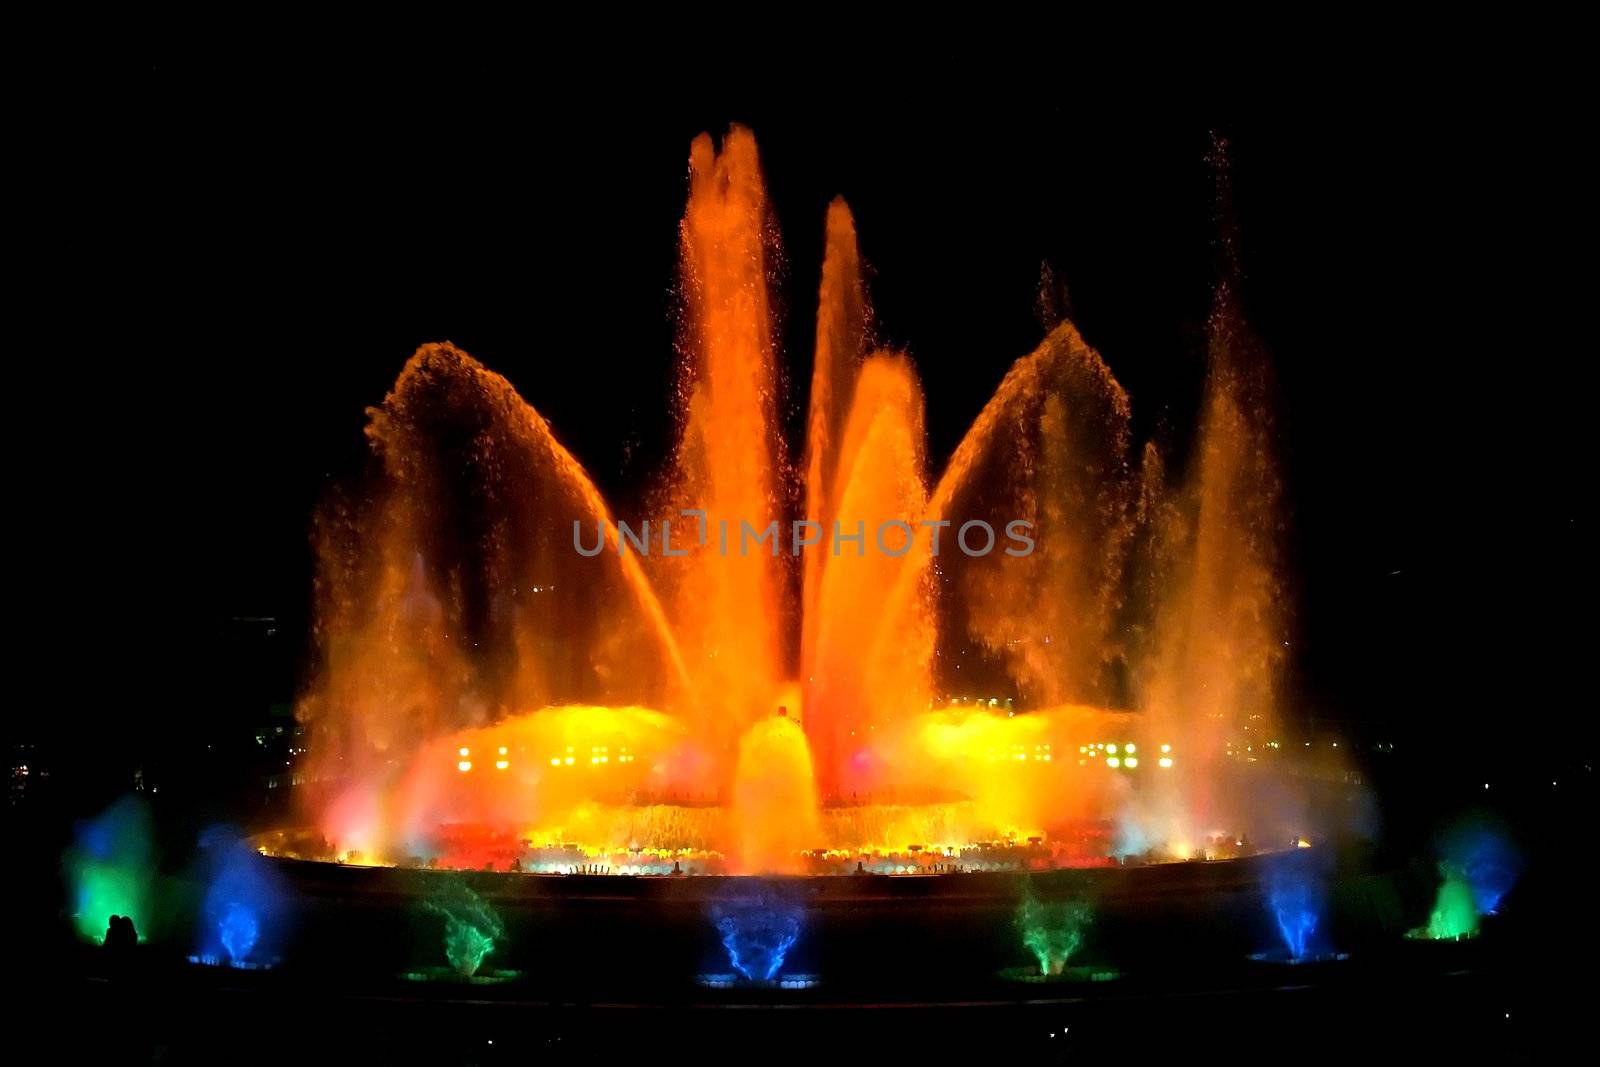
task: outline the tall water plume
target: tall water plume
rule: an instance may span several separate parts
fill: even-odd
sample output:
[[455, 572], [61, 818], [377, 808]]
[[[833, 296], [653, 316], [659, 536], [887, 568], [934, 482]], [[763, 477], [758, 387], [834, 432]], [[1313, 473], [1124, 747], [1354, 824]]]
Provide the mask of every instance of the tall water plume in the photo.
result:
[[[787, 515], [785, 457], [776, 427], [778, 380], [774, 350], [775, 329], [768, 287], [777, 247], [753, 134], [736, 125], [717, 150], [708, 134], [694, 140], [689, 161], [689, 198], [680, 229], [681, 277], [684, 307], [678, 404], [681, 433], [669, 496], [677, 507], [703, 510], [704, 526], [692, 536], [693, 522], [675, 529], [689, 555], [660, 561], [675, 588], [674, 615], [698, 698], [689, 713], [710, 746], [730, 763], [734, 745], [747, 726], [775, 709], [784, 678], [781, 628], [794, 617], [786, 597], [785, 555], [777, 542]], [[746, 543], [746, 525], [755, 539], [775, 521], [779, 525], [767, 543]]]

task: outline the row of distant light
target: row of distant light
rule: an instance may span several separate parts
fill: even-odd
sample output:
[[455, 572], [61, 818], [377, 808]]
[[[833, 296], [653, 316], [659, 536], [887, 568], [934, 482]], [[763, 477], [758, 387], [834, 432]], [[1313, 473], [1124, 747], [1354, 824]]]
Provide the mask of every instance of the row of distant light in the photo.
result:
[[[1134, 769], [1139, 766], [1136, 744], [1097, 743], [1079, 746], [1080, 755], [1098, 758], [1102, 750], [1106, 755], [1106, 764], [1112, 768], [1124, 767]], [[608, 764], [612, 759], [608, 746], [591, 746], [590, 765]], [[566, 756], [550, 757], [550, 765], [554, 767], [575, 765], [577, 759], [574, 746], [566, 746]], [[458, 771], [465, 773], [472, 770], [471, 749], [467, 745], [458, 748]], [[1032, 760], [1047, 762], [1052, 761], [1051, 744], [1035, 745]], [[1173, 766], [1170, 744], [1162, 744], [1160, 748], [1162, 755], [1158, 760], [1158, 767], [1169, 768]], [[495, 766], [497, 770], [506, 770], [509, 766], [507, 746], [499, 746]], [[615, 758], [617, 763], [632, 763], [637, 758], [623, 746]], [[1013, 752], [1010, 758], [1025, 762], [1031, 756], [1024, 750]]]
[[[998, 756], [992, 751], [988, 752], [988, 761], [993, 762], [997, 759], [1010, 759], [1018, 761], [1027, 761], [1030, 757], [1024, 745], [1013, 745], [1010, 755]], [[1036, 761], [1050, 762], [1052, 759], [1051, 744], [1034, 745], [1031, 758]]]
[[[608, 764], [612, 758], [609, 752], [609, 746], [591, 746], [590, 765]], [[471, 771], [473, 766], [470, 747], [464, 745], [458, 749], [459, 760], [457, 764], [458, 771], [464, 773]], [[575, 764], [574, 746], [566, 746], [567, 756], [550, 757], [550, 766], [570, 766]], [[507, 746], [499, 746], [495, 768], [502, 771], [508, 769], [509, 765]], [[637, 758], [623, 746], [615, 758], [617, 763], [632, 763]]]
[[[1120, 746], [1115, 743], [1098, 743], [1091, 745], [1080, 745], [1079, 750], [1080, 754], [1089, 757], [1098, 758], [1103, 751], [1106, 755], [1105, 764], [1113, 769], [1121, 767], [1135, 769], [1139, 766], [1136, 743], [1127, 743]], [[1157, 762], [1159, 767], [1169, 770], [1173, 765], [1170, 744], [1161, 744], [1160, 749], [1161, 755]]]
[[[1226, 748], [1226, 754], [1231, 755], [1237, 754], [1236, 742], [1228, 741]], [[1281, 747], [1280, 742], [1274, 740], [1270, 740], [1263, 743], [1265, 748], [1270, 748], [1275, 750]], [[1254, 752], [1254, 745], [1247, 745], [1244, 750], [1247, 752]], [[1305, 742], [1306, 747], [1310, 747], [1313, 742]], [[1332, 747], [1338, 748], [1338, 743], [1334, 742]]]
[[[611, 873], [627, 876], [663, 876], [672, 874], [674, 869], [671, 863], [661, 864], [636, 864], [624, 865], [611, 868]], [[546, 862], [526, 864], [523, 868], [523, 872], [545, 874], [566, 874], [579, 865], [570, 862]]]

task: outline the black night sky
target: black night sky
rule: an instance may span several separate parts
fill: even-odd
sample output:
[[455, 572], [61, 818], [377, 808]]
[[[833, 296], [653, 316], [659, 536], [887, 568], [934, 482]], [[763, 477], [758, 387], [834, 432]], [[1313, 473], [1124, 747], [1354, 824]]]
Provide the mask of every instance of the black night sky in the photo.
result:
[[[1559, 323], [1579, 292], [1557, 257], [1578, 238], [1575, 126], [1530, 103], [1432, 108], [1381, 93], [1245, 116], [1220, 113], [1176, 121], [1091, 109], [1040, 85], [936, 96], [655, 90], [625, 106], [533, 84], [338, 72], [308, 64], [206, 64], [164, 59], [81, 83], [62, 76], [26, 102], [12, 171], [27, 191], [11, 200], [14, 345], [10, 366], [15, 677], [28, 679], [7, 722], [16, 738], [66, 744], [114, 763], [164, 736], [292, 699], [300, 680], [310, 585], [309, 517], [329, 485], [360, 464], [364, 419], [418, 343], [449, 338], [510, 378], [618, 502], [643, 487], [669, 446], [674, 260], [691, 137], [739, 121], [756, 131], [785, 248], [782, 296], [790, 419], [803, 410], [826, 202], [843, 193], [856, 215], [881, 342], [909, 349], [926, 384], [931, 456], [941, 464], [1010, 364], [1042, 336], [1033, 307], [1043, 260], [1068, 284], [1075, 321], [1133, 395], [1137, 432], [1183, 431], [1194, 418], [1215, 257], [1209, 130], [1231, 140], [1247, 309], [1274, 359], [1291, 514], [1298, 636], [1290, 698], [1293, 714], [1378, 735], [1441, 736], [1478, 753], [1487, 731], [1536, 720], [1586, 736], [1575, 680], [1587, 594], [1589, 393], [1575, 368], [1589, 359]], [[220, 635], [238, 615], [279, 620], [272, 654], [237, 658]]]

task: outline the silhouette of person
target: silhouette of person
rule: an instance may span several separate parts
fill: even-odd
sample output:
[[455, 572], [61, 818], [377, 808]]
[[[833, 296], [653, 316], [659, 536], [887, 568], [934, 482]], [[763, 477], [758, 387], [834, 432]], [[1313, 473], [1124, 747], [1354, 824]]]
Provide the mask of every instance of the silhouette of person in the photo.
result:
[[119, 958], [125, 958], [137, 945], [137, 933], [131, 917], [111, 915], [104, 941], [104, 947]]

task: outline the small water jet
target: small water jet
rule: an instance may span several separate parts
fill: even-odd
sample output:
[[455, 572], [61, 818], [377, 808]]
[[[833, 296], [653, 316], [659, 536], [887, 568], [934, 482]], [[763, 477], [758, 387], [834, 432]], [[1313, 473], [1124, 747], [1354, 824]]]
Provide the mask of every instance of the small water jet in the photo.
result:
[[711, 909], [711, 917], [729, 961], [737, 977], [715, 974], [701, 976], [700, 983], [717, 989], [731, 985], [750, 985], [787, 988], [806, 988], [816, 983], [811, 976], [781, 976], [780, 971], [803, 929], [804, 909], [768, 891], [752, 895], [730, 898], [715, 903]]
[[483, 970], [482, 966], [487, 957], [505, 942], [506, 930], [495, 909], [476, 893], [460, 877], [445, 877], [439, 889], [422, 902], [427, 913], [443, 917], [443, 949], [450, 967], [430, 967], [403, 975], [410, 981], [461, 981], [477, 984], [495, 984], [509, 981], [519, 976], [519, 972], [501, 969]]
[[1295, 965], [1336, 961], [1348, 958], [1345, 954], [1325, 950], [1324, 937], [1321, 930], [1327, 905], [1325, 886], [1320, 878], [1304, 864], [1287, 860], [1274, 867], [1268, 879], [1267, 901], [1281, 944], [1277, 949], [1251, 955], [1251, 959], [1258, 962]]
[[1107, 968], [1081, 965], [1069, 966], [1069, 962], [1080, 950], [1093, 919], [1093, 908], [1087, 900], [1076, 896], [1051, 901], [1041, 900], [1029, 885], [1017, 910], [1015, 920], [1025, 947], [1037, 961], [1037, 968], [1011, 968], [1001, 972], [1002, 977], [1015, 981], [1043, 982], [1056, 981], [1074, 982], [1105, 981], [1119, 977], [1118, 972]]
[[1471, 884], [1462, 876], [1447, 871], [1438, 891], [1434, 905], [1426, 925], [1412, 929], [1406, 936], [1413, 940], [1442, 941], [1460, 941], [1472, 939], [1479, 933], [1479, 915]]
[[1314, 899], [1311, 887], [1302, 882], [1287, 888], [1275, 888], [1271, 894], [1271, 904], [1279, 931], [1283, 939], [1283, 946], [1292, 961], [1300, 961], [1306, 957], [1308, 944], [1315, 933], [1320, 919], [1320, 902]]
[[1407, 937], [1415, 940], [1454, 941], [1467, 940], [1477, 936], [1483, 919], [1497, 914], [1506, 895], [1514, 885], [1522, 867], [1522, 856], [1502, 827], [1492, 819], [1482, 815], [1461, 818], [1442, 834], [1439, 843], [1439, 868], [1441, 883], [1427, 924], [1409, 931]]
[[214, 828], [203, 833], [200, 843], [202, 852], [201, 871], [207, 887], [201, 910], [196, 953], [191, 962], [247, 969], [269, 967], [276, 963], [275, 944], [284, 912], [284, 891], [277, 873], [260, 854], [228, 828]]

